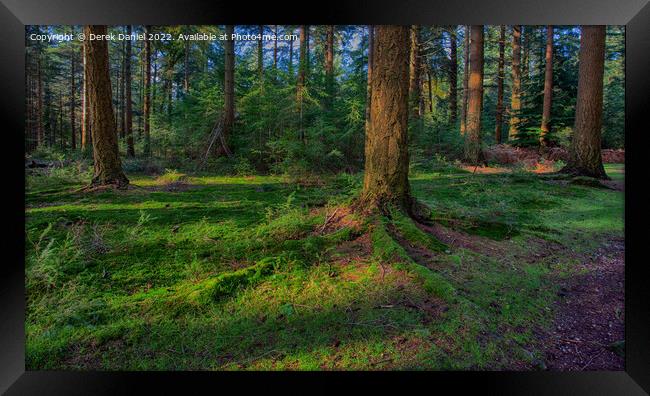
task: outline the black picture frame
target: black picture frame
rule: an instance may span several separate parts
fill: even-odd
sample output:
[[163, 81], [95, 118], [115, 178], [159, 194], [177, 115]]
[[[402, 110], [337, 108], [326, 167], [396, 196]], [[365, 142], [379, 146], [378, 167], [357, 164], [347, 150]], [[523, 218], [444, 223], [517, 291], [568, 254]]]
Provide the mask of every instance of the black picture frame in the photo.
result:
[[[9, 232], [1, 239], [3, 256], [0, 279], [0, 391], [9, 394], [103, 394], [142, 393], [157, 388], [168, 394], [177, 389], [204, 385], [213, 391], [226, 390], [224, 383], [236, 382], [235, 392], [256, 388], [265, 391], [275, 387], [307, 392], [343, 388], [342, 382], [376, 388], [386, 388], [391, 385], [406, 389], [416, 383], [435, 392], [443, 391], [441, 386], [450, 385], [455, 393], [472, 387], [489, 394], [647, 394], [650, 390], [650, 297], [645, 276], [647, 233], [643, 233], [646, 220], [643, 163], [649, 131], [645, 120], [650, 112], [650, 5], [647, 0], [605, 1], [550, 0], [529, 2], [511, 0], [496, 2], [473, 0], [459, 0], [444, 2], [422, 1], [333, 1], [314, 3], [288, 1], [259, 3], [241, 1], [119, 0], [0, 0], [0, 41], [3, 45], [0, 60], [2, 87], [0, 95], [4, 149], [3, 154], [5, 181], [4, 229]], [[446, 25], [459, 24], [497, 24], [566, 25], [591, 24], [626, 25], [626, 138], [626, 181], [625, 208], [626, 349], [625, 372], [477, 372], [365, 373], [359, 377], [358, 373], [255, 373], [79, 372], [25, 371], [24, 224], [24, 172], [21, 163], [24, 152], [24, 111], [25, 45], [24, 26], [32, 24], [120, 24], [252, 24], [265, 23]], [[295, 380], [313, 380], [315, 384], [299, 388]]]

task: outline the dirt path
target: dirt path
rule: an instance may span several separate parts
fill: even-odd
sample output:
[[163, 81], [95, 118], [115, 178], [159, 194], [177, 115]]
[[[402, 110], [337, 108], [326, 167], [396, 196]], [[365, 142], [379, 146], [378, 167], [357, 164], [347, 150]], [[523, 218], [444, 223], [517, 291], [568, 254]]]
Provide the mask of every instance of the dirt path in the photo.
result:
[[613, 344], [624, 339], [624, 242], [622, 238], [610, 240], [583, 263], [586, 273], [572, 277], [562, 284], [556, 303], [556, 316], [554, 325], [548, 333], [543, 335], [541, 341], [544, 346], [545, 360], [548, 369], [561, 371], [604, 370], [624, 370], [624, 358], [614, 352]]

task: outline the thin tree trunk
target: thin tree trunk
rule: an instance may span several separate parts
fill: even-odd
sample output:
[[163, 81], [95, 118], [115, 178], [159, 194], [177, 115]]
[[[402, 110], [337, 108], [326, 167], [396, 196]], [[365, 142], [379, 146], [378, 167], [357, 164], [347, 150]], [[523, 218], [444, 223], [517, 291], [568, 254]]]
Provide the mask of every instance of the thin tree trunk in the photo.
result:
[[70, 56], [70, 72], [71, 70], [70, 79], [70, 85], [71, 83], [70, 92], [70, 113], [71, 135], [71, 147], [74, 151], [76, 148], [76, 135], [75, 122], [76, 95], [75, 78], [75, 60], [74, 51], [71, 51]]
[[518, 133], [519, 123], [519, 113], [521, 109], [521, 57], [521, 25], [513, 25], [512, 58], [512, 72], [511, 107], [509, 134], [509, 139], [512, 140], [516, 139]]
[[420, 33], [420, 26], [416, 25], [412, 25], [410, 29], [410, 43], [409, 66], [409, 95], [410, 101], [409, 110], [412, 117], [416, 119], [420, 117], [419, 105], [421, 93], [420, 74], [421, 74], [419, 49]]
[[367, 73], [367, 91], [366, 98], [365, 121], [365, 130], [366, 134], [369, 133], [371, 112], [371, 102], [372, 98], [371, 94], [372, 90], [373, 58], [374, 48], [374, 25], [368, 25], [368, 31], [369, 37], [368, 44]]
[[[148, 158], [151, 154], [150, 125], [151, 97], [151, 44], [149, 40], [145, 38], [144, 45], [144, 58], [145, 63], [144, 98], [143, 106], [144, 128], [144, 156]], [[148, 37], [151, 30], [151, 26], [145, 26], [145, 33]]]
[[262, 37], [264, 33], [264, 29], [263, 25], [258, 25], [258, 33], [260, 37], [258, 41], [257, 55], [258, 73], [259, 82], [262, 87], [263, 85], [264, 74], [263, 63], [263, 42]]
[[300, 30], [300, 48], [299, 67], [297, 83], [297, 98], [299, 117], [299, 137], [301, 142], [305, 143], [305, 135], [303, 125], [303, 105], [304, 87], [306, 80], [308, 57], [307, 59], [308, 48], [307, 50], [308, 40], [308, 27], [305, 25], [301, 25]]
[[43, 113], [43, 83], [41, 55], [38, 52], [37, 57], [37, 109], [36, 113], [37, 146], [41, 146], [44, 142]]
[[187, 94], [189, 90], [189, 63], [190, 41], [186, 39], [184, 49], [184, 65], [183, 67], [184, 71], [183, 88], [183, 92]]
[[[96, 185], [114, 185], [125, 188], [129, 181], [122, 171], [118, 150], [116, 127], [114, 121], [113, 110], [111, 102], [111, 89], [107, 40], [88, 40], [88, 67], [89, 71], [90, 105], [92, 123], [94, 162], [94, 174], [91, 184]], [[90, 34], [103, 35], [107, 33], [107, 26], [91, 25], [84, 28], [87, 38]]]
[[456, 26], [449, 30], [450, 40], [450, 54], [449, 77], [449, 124], [453, 126], [456, 122], [457, 118], [457, 76], [458, 70], [457, 59]]
[[376, 27], [374, 44], [370, 127], [365, 140], [365, 162], [364, 183], [360, 201], [363, 207], [376, 210], [384, 210], [393, 205], [411, 212], [414, 202], [411, 196], [408, 175], [409, 166], [408, 147], [409, 63], [410, 32], [409, 27], [381, 25]]
[[464, 66], [463, 83], [462, 112], [460, 130], [461, 135], [464, 135], [466, 131], [467, 116], [468, 96], [469, 69], [469, 50], [470, 36], [469, 27], [467, 24], [465, 27], [464, 54]]
[[543, 109], [540, 139], [540, 144], [543, 148], [548, 145], [549, 141], [548, 137], [551, 131], [551, 127], [550, 123], [551, 119], [552, 99], [553, 81], [553, 26], [549, 25], [547, 27], [547, 35], [545, 55], [545, 77], [544, 90]]
[[278, 51], [278, 47], [277, 42], [278, 42], [277, 38], [278, 32], [278, 25], [275, 25], [274, 30], [274, 34], [276, 37], [276, 39], [274, 41], [273, 61], [273, 66], [274, 70], [277, 70]]
[[500, 28], [499, 50], [497, 92], [496, 120], [495, 133], [495, 140], [497, 144], [501, 143], [502, 137], [504, 102], [503, 98], [504, 94], [505, 62], [505, 25], [501, 25]]
[[[288, 68], [288, 72], [290, 77], [293, 78], [294, 73], [293, 70], [293, 40], [290, 40], [289, 45], [289, 53]], [[294, 30], [295, 29], [291, 29], [289, 34], [293, 34]]]
[[[132, 45], [130, 40], [127, 40], [126, 44], [125, 65], [125, 82], [126, 94], [125, 113], [126, 111], [125, 120], [125, 126], [124, 126], [127, 143], [127, 157], [135, 157], [135, 153], [133, 136], [132, 125], [133, 125], [132, 118], [132, 86], [131, 67]], [[127, 35], [131, 36], [132, 30], [131, 25], [127, 25]]]
[[334, 26], [330, 24], [327, 28], [326, 46], [325, 63], [326, 85], [327, 94], [327, 98], [325, 102], [327, 111], [331, 109], [333, 105], [334, 91]]
[[[227, 39], [224, 43], [225, 51], [225, 59], [224, 92], [224, 127], [223, 131], [224, 141], [227, 141], [233, 132], [235, 113], [234, 71], [235, 65], [234, 42], [233, 34], [234, 32], [234, 25], [226, 25], [226, 31]], [[226, 151], [224, 147], [220, 147], [219, 154]]]
[[586, 25], [581, 27], [581, 33], [579, 59], [578, 95], [577, 93], [575, 124], [568, 163], [562, 172], [578, 175], [593, 177], [603, 179], [609, 179], [605, 172], [602, 162], [601, 151], [601, 137], [603, 102], [603, 83], [606, 27], [602, 25]]
[[481, 147], [481, 119], [482, 105], [483, 83], [483, 42], [484, 36], [483, 29], [483, 25], [472, 25], [470, 31], [471, 36], [470, 43], [470, 67], [467, 127], [465, 139], [465, 160], [472, 164], [476, 165], [480, 162], [484, 162], [484, 159]]

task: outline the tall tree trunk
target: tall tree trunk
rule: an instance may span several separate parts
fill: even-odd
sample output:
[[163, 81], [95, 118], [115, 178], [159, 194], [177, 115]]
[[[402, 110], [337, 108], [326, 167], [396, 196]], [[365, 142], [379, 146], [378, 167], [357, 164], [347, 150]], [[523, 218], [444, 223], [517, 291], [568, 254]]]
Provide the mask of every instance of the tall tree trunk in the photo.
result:
[[410, 43], [409, 66], [409, 92], [410, 112], [413, 118], [418, 119], [420, 115], [419, 106], [421, 91], [420, 74], [421, 74], [419, 49], [420, 45], [420, 25], [412, 25], [410, 28]]
[[[91, 184], [96, 185], [115, 185], [119, 187], [126, 187], [129, 182], [122, 170], [118, 151], [117, 134], [111, 101], [111, 87], [109, 69], [109, 61], [107, 41], [103, 40], [88, 40], [88, 60], [89, 78], [88, 85], [90, 89], [90, 107], [92, 124], [94, 163], [94, 174]], [[90, 25], [84, 28], [87, 38], [92, 34], [99, 35], [105, 35], [107, 31], [106, 26]]]
[[367, 89], [366, 98], [365, 121], [365, 131], [367, 135], [369, 133], [371, 112], [372, 88], [373, 62], [374, 46], [374, 25], [368, 25], [368, 32], [369, 36], [368, 45], [367, 72]]
[[521, 25], [513, 25], [512, 58], [512, 78], [511, 101], [511, 108], [509, 132], [509, 139], [512, 140], [516, 139], [518, 133], [519, 123], [519, 113], [521, 110], [521, 53]]
[[76, 101], [75, 66], [75, 57], [74, 51], [71, 50], [70, 55], [70, 94], [70, 113], [71, 135], [71, 147], [74, 151], [76, 148], [76, 133], [75, 124], [76, 124], [75, 117]]
[[361, 198], [362, 207], [383, 210], [389, 205], [394, 205], [410, 212], [414, 202], [411, 196], [408, 178], [409, 163], [407, 138], [408, 132], [409, 80], [409, 60], [410, 34], [409, 27], [382, 25], [375, 27], [372, 82], [370, 127], [365, 140], [365, 162], [364, 183]]
[[118, 124], [119, 136], [123, 139], [125, 136], [124, 126], [125, 122], [124, 110], [125, 100], [125, 81], [124, 77], [125, 61], [125, 41], [126, 40], [122, 41], [121, 54], [121, 61], [120, 65], [121, 69], [119, 74], [120, 78], [118, 79], [119, 89], [118, 102], [117, 109], [119, 109], [119, 122]]
[[550, 128], [552, 101], [553, 79], [553, 26], [549, 25], [547, 27], [547, 35], [545, 55], [545, 76], [544, 91], [543, 108], [541, 129], [540, 138], [540, 145], [543, 147], [547, 146], [549, 142], [548, 136], [550, 133]]
[[523, 25], [521, 29], [521, 49], [522, 53], [521, 58], [521, 73], [522, 81], [525, 83], [529, 81], [530, 73], [530, 59], [529, 55], [530, 51], [530, 44], [531, 32], [532, 26]]
[[462, 112], [460, 130], [461, 135], [464, 135], [466, 131], [467, 116], [468, 96], [469, 69], [469, 61], [470, 63], [469, 54], [470, 32], [469, 25], [465, 25], [465, 29], [464, 52], [464, 66], [463, 83]]
[[470, 31], [471, 36], [470, 41], [470, 66], [468, 108], [465, 142], [465, 160], [472, 164], [476, 165], [480, 162], [484, 162], [484, 159], [481, 147], [481, 119], [482, 105], [483, 83], [483, 42], [484, 38], [483, 25], [472, 25]]
[[303, 104], [304, 88], [306, 80], [308, 57], [308, 26], [304, 25], [300, 25], [300, 44], [299, 67], [297, 83], [297, 100], [299, 116], [299, 138], [304, 144], [305, 140], [305, 135], [303, 125]]
[[587, 25], [581, 27], [581, 34], [579, 56], [579, 66], [578, 89], [576, 104], [575, 124], [568, 163], [561, 172], [604, 179], [609, 179], [605, 172], [602, 162], [601, 151], [601, 137], [603, 102], [603, 81], [605, 50], [605, 43], [606, 25]]
[[273, 61], [273, 66], [274, 70], [277, 70], [278, 51], [278, 47], [277, 42], [278, 42], [277, 38], [278, 32], [278, 25], [275, 25], [274, 30], [274, 34], [276, 37], [276, 39], [274, 41]]
[[263, 76], [264, 78], [263, 71], [263, 42], [262, 37], [264, 33], [264, 29], [263, 25], [258, 25], [258, 33], [260, 37], [258, 41], [257, 52], [257, 60], [258, 76], [260, 84], [263, 85]]
[[[145, 64], [144, 67], [145, 71], [144, 88], [143, 114], [144, 120], [143, 119], [144, 126], [144, 156], [148, 158], [151, 154], [150, 123], [151, 101], [151, 87], [152, 83], [151, 78], [151, 44], [149, 40], [145, 38], [144, 45], [144, 60]], [[151, 30], [151, 26], [145, 26], [145, 33], [148, 37]]]
[[184, 47], [184, 64], [183, 68], [184, 72], [183, 87], [183, 92], [187, 94], [189, 90], [189, 59], [190, 45], [190, 41], [186, 39]]
[[457, 58], [456, 26], [449, 30], [450, 42], [450, 53], [449, 76], [449, 124], [453, 126], [456, 122], [457, 118], [457, 75], [458, 71]]
[[[290, 77], [293, 78], [294, 74], [293, 69], [293, 40], [290, 40], [289, 45], [289, 51], [288, 68], [288, 72]], [[295, 30], [293, 28], [291, 29], [290, 30], [290, 34], [293, 34]]]
[[327, 28], [325, 63], [326, 84], [327, 96], [326, 102], [325, 102], [327, 110], [331, 110], [333, 105], [334, 91], [334, 26], [330, 24]]
[[[125, 65], [125, 83], [126, 93], [125, 114], [125, 126], [124, 126], [127, 142], [127, 157], [135, 157], [134, 141], [132, 127], [133, 129], [132, 114], [132, 86], [131, 65], [132, 47], [131, 40], [127, 40], [126, 44]], [[131, 36], [132, 30], [131, 25], [127, 25], [127, 35]]]
[[41, 54], [37, 52], [37, 98], [36, 102], [37, 104], [36, 117], [37, 143], [37, 147], [44, 144], [43, 111], [43, 82], [42, 67]]
[[91, 132], [91, 113], [89, 108], [90, 104], [89, 96], [90, 88], [88, 84], [87, 50], [87, 40], [82, 43], [84, 73], [83, 78], [83, 91], [82, 126], [82, 150], [87, 150], [92, 145]]
[[[223, 131], [224, 141], [227, 141], [233, 132], [235, 115], [234, 69], [235, 67], [234, 40], [233, 36], [234, 32], [234, 25], [226, 25], [226, 30], [227, 39], [224, 43], [225, 55], [225, 61], [224, 68], [225, 72], [224, 77], [224, 127]], [[220, 147], [218, 154], [225, 152], [225, 147]]]
[[495, 140], [497, 144], [501, 143], [502, 135], [504, 104], [503, 98], [504, 94], [505, 62], [505, 25], [501, 25], [500, 28], [499, 50], [497, 92], [496, 120], [495, 133]]
[[426, 73], [427, 71], [427, 80], [428, 90], [429, 108], [429, 112], [433, 114], [433, 101], [432, 80], [431, 67], [427, 64]]

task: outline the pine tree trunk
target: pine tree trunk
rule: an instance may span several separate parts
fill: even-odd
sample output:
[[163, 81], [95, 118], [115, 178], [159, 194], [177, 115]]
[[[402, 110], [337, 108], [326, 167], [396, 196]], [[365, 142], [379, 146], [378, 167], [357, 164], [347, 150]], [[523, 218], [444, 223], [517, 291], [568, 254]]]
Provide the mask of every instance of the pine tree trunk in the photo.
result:
[[509, 139], [512, 140], [516, 139], [518, 132], [519, 122], [519, 113], [521, 109], [521, 57], [521, 26], [516, 24], [513, 28], [512, 55], [512, 78], [511, 101], [511, 109], [509, 131]]
[[151, 87], [152, 83], [151, 78], [151, 42], [147, 39], [152, 27], [146, 25], [145, 30], [147, 37], [144, 42], [144, 60], [145, 64], [144, 69], [145, 69], [144, 90], [143, 113], [144, 121], [143, 119], [144, 127], [144, 156], [148, 158], [151, 154], [150, 125], [151, 99]]
[[419, 105], [421, 93], [420, 72], [421, 72], [420, 63], [419, 45], [420, 37], [420, 26], [416, 25], [412, 25], [410, 29], [410, 43], [409, 66], [409, 110], [412, 117], [418, 119], [420, 115], [419, 109]]
[[497, 144], [501, 143], [502, 137], [503, 117], [504, 107], [503, 98], [504, 94], [505, 62], [505, 25], [501, 25], [500, 28], [499, 53], [498, 67], [497, 96], [496, 117], [495, 136], [495, 140]]
[[36, 115], [37, 147], [42, 145], [44, 142], [43, 112], [43, 82], [41, 57], [39, 52], [37, 55], [37, 101], [36, 99], [37, 106]]
[[263, 71], [263, 42], [262, 37], [264, 33], [263, 25], [259, 25], [258, 28], [258, 33], [260, 37], [258, 41], [257, 55], [258, 73], [259, 82], [262, 87], [263, 85], [263, 76], [264, 78]]
[[[291, 78], [293, 78], [294, 74], [293, 69], [293, 40], [290, 40], [289, 45], [289, 50], [288, 69], [288, 73]], [[290, 29], [290, 34], [293, 34], [295, 30], [294, 29]]]
[[184, 72], [183, 87], [183, 92], [187, 94], [189, 90], [189, 63], [190, 41], [186, 39], [184, 49], [184, 64], [183, 68]]
[[277, 38], [278, 32], [278, 25], [275, 25], [274, 30], [274, 35], [276, 36], [276, 40], [274, 40], [273, 62], [273, 66], [274, 70], [277, 70], [278, 51], [278, 47], [277, 42], [278, 42]]
[[91, 145], [91, 116], [89, 108], [90, 104], [89, 97], [88, 74], [87, 59], [87, 40], [82, 44], [83, 56], [83, 65], [84, 69], [83, 84], [83, 99], [82, 120], [83, 118], [82, 127], [82, 150], [87, 150]]
[[368, 25], [368, 32], [369, 36], [368, 43], [367, 73], [367, 88], [366, 97], [365, 120], [365, 130], [366, 134], [369, 133], [370, 124], [372, 92], [373, 57], [374, 49], [374, 30], [375, 30], [373, 25]]
[[468, 96], [469, 69], [469, 61], [470, 63], [469, 54], [470, 30], [468, 24], [465, 27], [464, 54], [464, 66], [463, 83], [462, 112], [460, 130], [461, 135], [464, 135], [466, 131], [467, 116]]
[[410, 34], [409, 27], [380, 25], [376, 27], [373, 48], [373, 61], [370, 127], [365, 139], [365, 163], [364, 184], [360, 202], [364, 208], [384, 210], [389, 205], [394, 205], [410, 212], [414, 202], [411, 196], [408, 178], [409, 163], [407, 146], [409, 93], [409, 60]]
[[449, 124], [453, 126], [456, 122], [457, 118], [457, 75], [458, 71], [457, 58], [456, 27], [449, 30], [450, 40], [450, 52], [449, 75]]
[[299, 67], [297, 83], [297, 100], [299, 116], [299, 137], [301, 142], [305, 143], [305, 135], [303, 125], [303, 105], [304, 87], [306, 79], [307, 67], [308, 60], [307, 55], [308, 51], [307, 47], [308, 43], [308, 27], [305, 25], [300, 25], [300, 44]]
[[472, 25], [470, 31], [470, 65], [468, 103], [468, 109], [465, 142], [465, 160], [470, 163], [476, 165], [484, 161], [481, 145], [481, 119], [482, 105], [483, 83], [483, 39], [484, 41], [483, 25]]
[[71, 135], [71, 147], [74, 151], [76, 148], [76, 139], [75, 118], [76, 98], [75, 75], [75, 61], [74, 52], [71, 50], [70, 57], [71, 72], [70, 77], [70, 113]]
[[[234, 71], [235, 65], [234, 42], [233, 36], [234, 32], [234, 25], [226, 25], [226, 30], [227, 39], [224, 43], [225, 50], [224, 99], [224, 127], [223, 132], [224, 140], [227, 141], [233, 132], [235, 113]], [[221, 154], [226, 150], [221, 146], [217, 154]]]
[[562, 172], [577, 175], [593, 177], [603, 179], [608, 179], [603, 167], [601, 153], [601, 137], [603, 102], [603, 81], [605, 50], [605, 41], [606, 27], [602, 25], [581, 26], [581, 34], [579, 56], [579, 71], [575, 123], [570, 152], [569, 160]]
[[330, 24], [327, 28], [326, 46], [325, 63], [326, 85], [327, 94], [327, 98], [325, 102], [327, 110], [331, 110], [333, 104], [334, 92], [334, 26]]
[[547, 37], [545, 55], [545, 79], [544, 88], [543, 109], [540, 139], [540, 145], [543, 147], [547, 146], [549, 142], [548, 136], [551, 131], [550, 127], [552, 103], [553, 77], [553, 26], [549, 25], [547, 28]]
[[[90, 107], [92, 124], [94, 163], [94, 174], [91, 185], [115, 185], [119, 187], [125, 187], [129, 182], [122, 170], [118, 151], [117, 134], [111, 101], [111, 87], [109, 69], [109, 61], [107, 41], [103, 40], [88, 40], [88, 57], [87, 62], [89, 79], [88, 84], [90, 92]], [[106, 26], [91, 25], [84, 28], [86, 36], [90, 38], [90, 34], [103, 35], [107, 30]]]
[[[132, 82], [131, 67], [132, 45], [130, 40], [127, 40], [126, 44], [125, 65], [125, 85], [126, 89], [125, 118], [125, 127], [124, 125], [127, 143], [127, 157], [135, 157], [134, 141], [133, 136], [132, 105]], [[131, 36], [132, 30], [131, 25], [127, 25], [127, 35]]]

